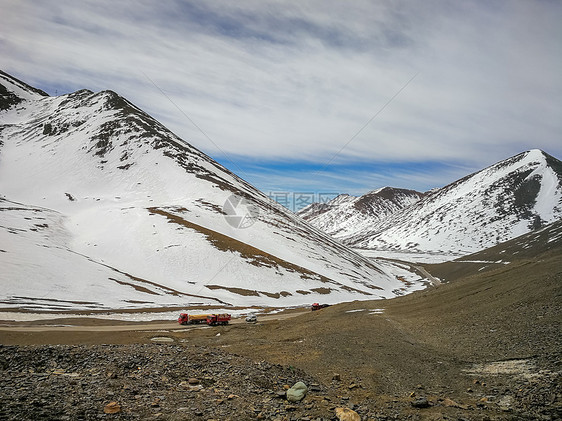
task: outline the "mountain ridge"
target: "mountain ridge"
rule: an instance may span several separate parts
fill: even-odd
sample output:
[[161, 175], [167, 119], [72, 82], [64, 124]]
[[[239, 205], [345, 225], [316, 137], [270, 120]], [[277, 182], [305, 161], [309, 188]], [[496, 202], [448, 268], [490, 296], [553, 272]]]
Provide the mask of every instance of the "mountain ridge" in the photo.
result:
[[[386, 215], [381, 219], [368, 219], [361, 225], [352, 224], [332, 227], [326, 231], [344, 243], [353, 247], [380, 250], [404, 250], [428, 253], [469, 254], [508, 240], [562, 218], [562, 162], [541, 150], [533, 149], [503, 160], [464, 177], [441, 188], [431, 190], [412, 203]], [[314, 225], [324, 228], [321, 214], [307, 219]], [[337, 215], [332, 218], [343, 218]]]
[[[424, 286], [425, 280], [401, 267], [365, 258], [309, 225], [239, 177], [173, 133], [129, 101], [112, 91], [80, 91], [56, 97], [43, 96], [39, 92], [27, 91], [21, 101], [0, 112], [0, 192], [4, 197], [0, 236], [1, 262], [8, 269], [2, 276], [7, 288], [0, 300], [5, 305], [48, 306], [45, 296], [61, 301], [51, 308], [74, 308], [87, 301], [86, 308], [110, 308], [140, 306], [176, 306], [189, 303], [188, 296], [207, 297], [196, 304], [223, 302], [232, 305], [288, 306], [308, 304], [312, 301], [337, 302], [347, 300], [394, 296]], [[266, 264], [247, 256], [238, 249], [219, 249], [211, 239], [221, 237], [250, 246], [254, 253], [273, 256], [279, 260]], [[252, 224], [243, 230], [234, 223], [238, 215], [228, 215], [232, 197], [236, 205], [246, 204], [255, 214], [248, 220]], [[21, 85], [4, 77], [0, 81], [6, 91], [17, 92]], [[53, 267], [49, 260], [62, 264], [66, 257], [80, 270]], [[26, 203], [27, 210], [14, 210], [13, 202]]]
[[384, 187], [369, 192], [359, 197], [342, 194], [326, 203], [314, 203], [300, 210], [297, 214], [318, 228], [339, 239], [350, 230], [364, 229], [365, 225], [375, 224], [404, 207], [408, 206], [425, 195], [414, 190], [389, 187]]

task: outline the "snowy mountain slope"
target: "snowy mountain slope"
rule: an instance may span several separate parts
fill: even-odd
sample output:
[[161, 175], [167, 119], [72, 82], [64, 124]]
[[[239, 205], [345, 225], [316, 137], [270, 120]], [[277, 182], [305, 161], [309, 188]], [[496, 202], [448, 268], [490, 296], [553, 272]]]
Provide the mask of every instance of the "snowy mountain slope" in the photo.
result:
[[[47, 305], [45, 298], [66, 301], [62, 307], [113, 308], [137, 306], [179, 306], [191, 304], [268, 305], [279, 306], [306, 304], [315, 301], [333, 302], [391, 296], [422, 287], [423, 280], [399, 267], [382, 266], [351, 251], [314, 228], [199, 151], [175, 136], [159, 123], [125, 99], [110, 91], [95, 93], [85, 90], [58, 97], [49, 97], [3, 73], [0, 77], [0, 101], [7, 106], [0, 113], [0, 190], [6, 210], [0, 213], [0, 224], [4, 229], [0, 244], [2, 263], [1, 281], [10, 287], [3, 290], [0, 300], [6, 305], [19, 305], [18, 296], [51, 308], [60, 308], [59, 304]], [[28, 217], [30, 212], [47, 220], [42, 244]]]
[[[425, 266], [432, 274], [442, 280], [453, 281], [470, 276], [478, 275], [488, 271], [498, 269], [510, 271], [510, 265], [521, 267], [530, 263], [543, 271], [545, 279], [554, 276], [556, 271], [549, 270], [549, 264], [545, 262], [553, 258], [560, 261], [562, 257], [562, 219], [540, 228], [497, 245], [457, 259], [443, 263]], [[540, 269], [544, 265], [546, 270]], [[542, 288], [538, 284], [537, 289]]]
[[562, 218], [562, 162], [540, 150], [530, 150], [500, 162], [442, 188], [433, 191], [419, 201], [395, 213], [374, 229], [341, 237], [345, 243], [357, 247], [386, 250], [404, 250], [435, 253], [452, 253], [469, 254], [504, 242]]
[[515, 238], [479, 252], [457, 259], [456, 262], [470, 262], [477, 261], [499, 263], [505, 264], [511, 261], [516, 261], [530, 259], [536, 259], [537, 256], [562, 255], [562, 220], [558, 220], [539, 229], [522, 235]]
[[424, 195], [416, 191], [389, 187], [385, 187], [358, 197], [347, 195], [341, 195], [326, 203], [314, 203], [299, 211], [298, 215], [312, 224], [319, 229], [337, 238], [359, 234], [367, 230], [371, 230], [379, 223], [397, 211], [419, 200]]
[[[170, 295], [175, 295], [186, 300], [196, 300], [221, 304], [220, 300], [209, 297], [198, 297], [121, 272], [104, 264], [93, 260], [70, 249], [67, 245], [71, 235], [64, 225], [65, 217], [58, 212], [38, 207], [32, 207], [0, 198], [0, 215], [2, 223], [0, 227], [0, 266], [2, 270], [3, 304], [9, 307], [72, 309], [77, 307], [87, 309], [97, 309], [105, 307], [117, 308], [126, 303], [136, 306], [140, 304], [154, 304], [165, 306], [170, 304]], [[122, 290], [123, 294], [115, 294], [116, 290]], [[146, 297], [150, 297], [150, 301], [146, 301]]]
[[21, 102], [26, 99], [34, 99], [49, 96], [44, 92], [32, 87], [0, 70], [0, 110], [5, 110]]

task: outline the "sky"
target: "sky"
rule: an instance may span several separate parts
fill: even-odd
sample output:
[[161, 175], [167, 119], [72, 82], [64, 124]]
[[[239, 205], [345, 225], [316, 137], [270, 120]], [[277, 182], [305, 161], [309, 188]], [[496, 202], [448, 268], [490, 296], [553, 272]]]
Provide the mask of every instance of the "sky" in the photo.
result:
[[274, 195], [305, 193], [318, 195], [345, 193], [360, 195], [385, 185], [423, 191], [443, 186], [459, 178], [528, 149], [539, 148], [561, 160], [562, 156], [562, 2], [549, 0], [461, 1], [426, 0], [282, 1], [152, 1], [0, 0], [0, 69], [54, 96], [82, 89], [116, 91], [162, 122], [172, 131], [266, 193]]

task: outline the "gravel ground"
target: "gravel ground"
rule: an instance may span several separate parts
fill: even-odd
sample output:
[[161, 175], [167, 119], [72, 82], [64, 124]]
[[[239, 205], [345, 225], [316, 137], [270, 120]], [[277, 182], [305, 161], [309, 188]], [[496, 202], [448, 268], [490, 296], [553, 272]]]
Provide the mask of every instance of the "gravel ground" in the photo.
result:
[[[316, 383], [315, 379], [292, 367], [284, 367], [264, 362], [252, 362], [242, 357], [203, 347], [162, 344], [143, 345], [53, 346], [0, 346], [1, 388], [0, 419], [20, 420], [35, 419], [85, 420], [94, 419], [150, 419], [155, 418], [175, 420], [208, 419], [226, 420], [269, 419], [290, 415], [294, 419], [329, 417], [330, 407], [334, 406], [324, 387]], [[310, 391], [305, 403], [299, 405], [291, 404], [282, 397], [285, 385], [291, 385], [300, 380], [309, 385]]]
[[[410, 394], [382, 395], [370, 393], [360, 381], [335, 374], [330, 382], [324, 382], [292, 366], [253, 360], [205, 346], [162, 344], [111, 345], [0, 346], [0, 391], [0, 420], [55, 419], [59, 420], [130, 419], [201, 420], [336, 420], [335, 411], [338, 407], [352, 408], [364, 420], [413, 419], [503, 420], [528, 419], [555, 420], [562, 416], [560, 376], [549, 371], [535, 372], [534, 367], [524, 362], [513, 363], [510, 375], [502, 375], [511, 368], [504, 366], [473, 366], [473, 372], [466, 374], [473, 378], [462, 401], [453, 395], [436, 394], [424, 385], [418, 385]], [[301, 380], [309, 387], [308, 395], [300, 402], [288, 402], [285, 397], [285, 389]], [[514, 377], [513, 372], [527, 374]]]

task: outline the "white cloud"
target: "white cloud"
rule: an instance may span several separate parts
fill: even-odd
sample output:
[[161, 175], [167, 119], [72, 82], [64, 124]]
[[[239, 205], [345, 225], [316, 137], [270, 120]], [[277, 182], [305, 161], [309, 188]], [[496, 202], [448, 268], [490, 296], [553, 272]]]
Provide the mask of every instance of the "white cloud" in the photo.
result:
[[[0, 40], [3, 69], [49, 92], [87, 88], [94, 90], [113, 89], [140, 106], [188, 141], [213, 156], [227, 155], [246, 159], [310, 161], [322, 166], [415, 74], [420, 73], [410, 85], [346, 147], [333, 163], [374, 161], [411, 162], [433, 161], [464, 162], [468, 168], [480, 168], [529, 148], [541, 148], [558, 157], [562, 156], [562, 100], [562, 53], [559, 41], [562, 37], [562, 4], [555, 2], [533, 2], [359, 1], [355, 2], [317, 1], [300, 2], [258, 1], [246, 2], [148, 1], [44, 1], [40, 2], [0, 0]], [[145, 76], [149, 78], [220, 147], [218, 151]], [[401, 180], [364, 174], [365, 184], [386, 181], [394, 186]]]

